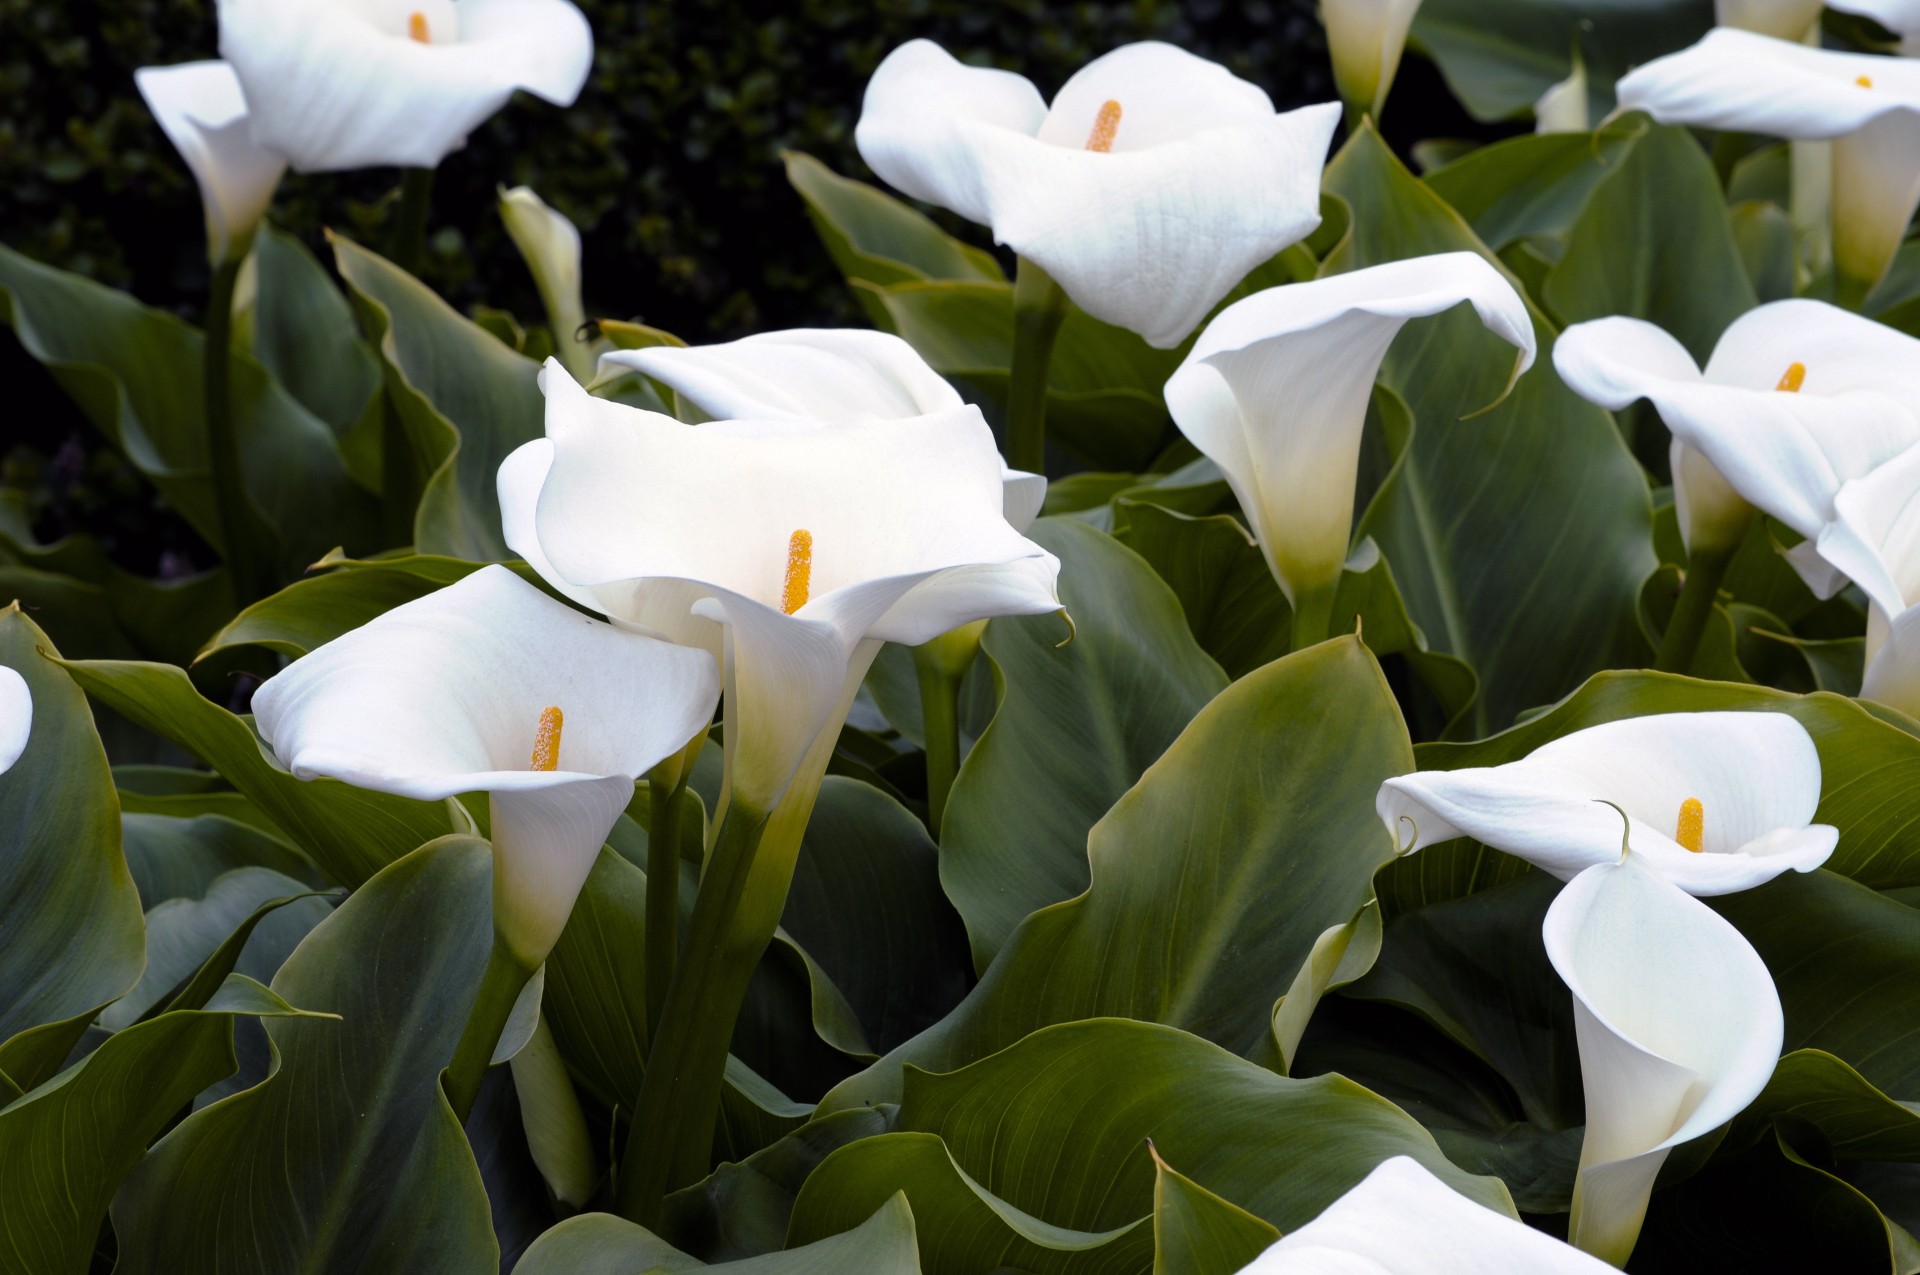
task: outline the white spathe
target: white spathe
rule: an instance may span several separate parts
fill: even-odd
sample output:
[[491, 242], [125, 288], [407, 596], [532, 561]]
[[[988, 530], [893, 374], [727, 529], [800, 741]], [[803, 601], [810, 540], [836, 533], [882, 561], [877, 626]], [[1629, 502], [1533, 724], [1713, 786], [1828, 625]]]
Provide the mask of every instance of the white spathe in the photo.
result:
[[1588, 867], [1562, 890], [1548, 910], [1542, 930], [1548, 957], [1572, 994], [1587, 1119], [1570, 1220], [1570, 1242], [1617, 1266], [1624, 1264], [1636, 1242], [1657, 1173], [1671, 1149], [1718, 1128], [1742, 1111], [1764, 1088], [1780, 1057], [1784, 1018], [1777, 990], [1763, 960], [1731, 924], [1681, 889], [1635, 850], [1615, 862]]
[[1589, 79], [1583, 59], [1576, 48], [1572, 67], [1568, 76], [1552, 85], [1537, 99], [1534, 108], [1537, 134], [1568, 133], [1581, 133], [1590, 131]]
[[244, 254], [287, 166], [282, 154], [254, 143], [245, 95], [231, 66], [221, 61], [203, 61], [172, 66], [141, 68], [135, 72], [136, 86], [164, 132], [186, 162], [200, 189], [210, 258], [216, 267]]
[[[1808, 872], [1825, 862], [1838, 842], [1836, 828], [1811, 822], [1821, 795], [1820, 756], [1804, 727], [1784, 713], [1702, 712], [1633, 717], [1589, 727], [1547, 743], [1521, 759], [1500, 766], [1417, 772], [1387, 780], [1377, 794], [1376, 811], [1406, 852], [1463, 835], [1527, 860], [1562, 880], [1620, 856], [1621, 832], [1620, 809], [1631, 822], [1632, 844], [1643, 861], [1693, 895], [1718, 895], [1751, 888], [1790, 870]], [[1701, 848], [1692, 851], [1678, 840], [1689, 802], [1698, 803]]]
[[[965, 406], [963, 398], [906, 341], [892, 334], [860, 329], [795, 329], [753, 335], [733, 342], [695, 347], [661, 346], [603, 353], [600, 363], [635, 370], [665, 384], [711, 419], [800, 419], [821, 421], [902, 420], [954, 411]], [[1005, 517], [1017, 530], [1024, 531], [1039, 514], [1046, 492], [1046, 477], [1003, 467]]]
[[1920, 715], [1920, 577], [1920, 445], [1842, 487], [1835, 500], [1835, 519], [1821, 530], [1813, 546], [1821, 562], [1859, 586], [1869, 599], [1862, 697], [1890, 705], [1910, 715]]
[[532, 189], [524, 186], [500, 189], [498, 206], [504, 224], [532, 274], [546, 311], [558, 355], [575, 377], [590, 377], [594, 366], [594, 353], [577, 338], [586, 318], [581, 287], [582, 259], [581, 235], [571, 220], [545, 203]]
[[1882, 279], [1920, 202], [1920, 65], [1906, 59], [1833, 51], [1722, 26], [1688, 49], [1648, 62], [1621, 79], [1615, 88], [1622, 109], [1646, 111], [1660, 122], [1770, 135], [1799, 140], [1833, 140], [1833, 250], [1837, 270], [1865, 290]]
[[342, 0], [219, 0], [220, 51], [245, 87], [256, 142], [287, 157], [296, 171], [315, 172], [390, 165], [430, 168], [465, 144], [468, 134], [503, 106], [517, 88], [560, 106], [573, 104], [592, 62], [593, 38], [584, 15], [568, 0]]
[[1610, 1267], [1542, 1232], [1460, 1195], [1410, 1156], [1395, 1156], [1383, 1162], [1364, 1179], [1329, 1205], [1312, 1221], [1281, 1238], [1243, 1269], [1244, 1275], [1607, 1275]]
[[1070, 78], [1049, 107], [1031, 83], [1013, 73], [964, 66], [929, 40], [913, 40], [889, 53], [868, 84], [855, 137], [862, 156], [880, 177], [898, 189], [991, 228], [994, 239], [1042, 267], [1087, 314], [1134, 331], [1158, 348], [1175, 347], [1249, 271], [1318, 226], [1320, 177], [1339, 110], [1333, 103], [1277, 114], [1265, 92], [1213, 63], [1155, 41], [1126, 45], [1092, 61]]
[[[708, 654], [632, 633], [584, 616], [496, 564], [387, 613], [309, 653], [263, 684], [252, 698], [258, 728], [278, 758], [300, 779], [331, 778], [376, 791], [429, 800], [480, 792], [489, 793], [495, 863], [495, 918], [501, 934], [530, 969], [538, 965], [559, 935], [609, 830], [632, 796], [634, 780], [708, 726], [719, 695], [718, 671]], [[536, 740], [547, 709], [561, 709], [556, 769], [532, 770]]]
[[[1721, 336], [1703, 372], [1676, 339], [1644, 320], [1615, 317], [1572, 325], [1554, 346], [1554, 365], [1570, 388], [1600, 406], [1616, 411], [1643, 397], [1653, 404], [1673, 435], [1677, 510], [1688, 547], [1711, 546], [1745, 525], [1730, 492], [1810, 538], [1833, 517], [1833, 501], [1841, 486], [1920, 441], [1920, 341], [1823, 301], [1787, 300], [1763, 305], [1739, 317]], [[1699, 452], [1713, 472], [1685, 454]]]
[[0, 665], [0, 775], [10, 770], [25, 750], [31, 733], [33, 706], [31, 693], [23, 677], [11, 667]]
[[1211, 321], [1165, 387], [1166, 402], [1178, 427], [1225, 475], [1276, 578], [1292, 603], [1336, 586], [1349, 549], [1358, 461], [1367, 402], [1388, 347], [1407, 321], [1470, 303], [1490, 332], [1517, 349], [1513, 380], [1530, 367], [1535, 353], [1534, 331], [1525, 303], [1500, 272], [1474, 253], [1453, 253], [1406, 260], [1263, 291], [1230, 305]]
[[[505, 539], [542, 577], [618, 624], [707, 649], [723, 658], [730, 792], [763, 814], [782, 798], [816, 740], [833, 731], [881, 641], [916, 645], [975, 619], [1056, 611], [1058, 560], [1015, 530], [1002, 515], [1002, 462], [978, 409], [967, 407], [906, 421], [725, 420], [694, 426], [590, 396], [551, 360], [543, 370], [547, 435], [513, 452], [498, 474]], [[792, 548], [797, 531], [811, 539], [802, 600], [790, 596]]]
[[1715, 17], [1718, 25], [1741, 29], [1780, 39], [1797, 41], [1806, 37], [1819, 18], [1823, 5], [1822, 0], [1715, 0]]
[[1899, 52], [1906, 56], [1920, 55], [1920, 0], [1830, 0], [1829, 7], [1838, 11], [1870, 18], [1898, 38], [1900, 42]]
[[1354, 113], [1379, 118], [1401, 60], [1410, 28], [1420, 6], [1420, 0], [1321, 0], [1320, 8], [1338, 92]]

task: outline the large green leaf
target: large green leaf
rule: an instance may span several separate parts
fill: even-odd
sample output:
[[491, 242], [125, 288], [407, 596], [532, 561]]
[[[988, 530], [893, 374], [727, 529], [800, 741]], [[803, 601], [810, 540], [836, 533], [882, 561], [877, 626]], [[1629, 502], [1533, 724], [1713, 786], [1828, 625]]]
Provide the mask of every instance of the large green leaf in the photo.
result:
[[1041, 519], [1030, 536], [1061, 559], [1060, 591], [1076, 635], [1062, 648], [1068, 626], [1055, 616], [994, 620], [982, 646], [993, 665], [1002, 697], [996, 715], [961, 766], [942, 824], [941, 879], [967, 925], [977, 969], [985, 967], [1021, 920], [1034, 910], [1076, 895], [1088, 885], [1086, 833], [1227, 681], [1217, 664], [1194, 643], [1174, 595], [1139, 557], [1101, 533], [1065, 519]]
[[1111, 1016], [1172, 1024], [1243, 1053], [1265, 1044], [1274, 1000], [1285, 993], [1322, 932], [1349, 920], [1366, 901], [1370, 877], [1395, 849], [1371, 808], [1381, 782], [1410, 768], [1412, 753], [1391, 693], [1372, 658], [1354, 637], [1307, 649], [1258, 670], [1221, 692], [1092, 831], [1087, 842], [1093, 882], [1082, 896], [1045, 908], [1015, 931], [968, 1000], [945, 1020], [834, 1090], [823, 1110], [898, 1099], [903, 1069], [948, 1069], [983, 1057], [1048, 1024]]
[[261, 646], [296, 658], [398, 606], [416, 600], [477, 569], [483, 564], [431, 556], [410, 555], [361, 563], [322, 562], [333, 569], [302, 579], [248, 606], [209, 639], [198, 655], [203, 659], [225, 650], [248, 645]]
[[[1647, 482], [1606, 414], [1571, 393], [1551, 370], [1552, 328], [1536, 316], [1539, 361], [1499, 406], [1469, 420], [1459, 419], [1498, 399], [1508, 368], [1505, 348], [1483, 333], [1475, 316], [1459, 310], [1405, 328], [1389, 354], [1382, 377], [1407, 402], [1418, 427], [1360, 523], [1359, 536], [1372, 535], [1392, 565], [1409, 613], [1435, 649], [1461, 658], [1481, 676], [1480, 696], [1462, 725], [1476, 734], [1505, 725], [1528, 708], [1557, 699], [1598, 668], [1641, 661], [1647, 652], [1634, 615], [1640, 584], [1654, 567]], [[1371, 128], [1362, 128], [1327, 169], [1328, 187], [1369, 212], [1325, 263], [1329, 273], [1432, 253], [1485, 250], [1459, 216], [1403, 167]]]
[[[140, 898], [121, 852], [118, 805], [110, 771], [82, 691], [57, 663], [50, 641], [16, 605], [0, 610], [0, 664], [19, 672], [32, 698], [31, 732], [19, 760], [0, 777], [0, 1044], [0, 1071], [16, 1090], [32, 1088], [56, 1070], [96, 1009], [126, 992], [140, 977], [144, 945]], [[28, 1054], [8, 1041], [42, 1025]]]
[[401, 859], [373, 878], [310, 935], [274, 979], [274, 991], [304, 1008], [340, 1014], [338, 1023], [293, 1018], [269, 1025], [280, 1065], [263, 1084], [192, 1115], [166, 1136], [128, 1180], [112, 1209], [123, 1275], [152, 1271], [258, 1272], [268, 1270], [461, 1273], [495, 1269], [499, 1259], [480, 1173], [438, 1082], [464, 1022], [490, 943], [491, 852], [475, 838], [447, 837]]
[[1561, 236], [1571, 229], [1596, 187], [1609, 176], [1645, 130], [1644, 121], [1636, 117], [1610, 124], [1594, 133], [1531, 134], [1507, 139], [1474, 150], [1423, 178], [1429, 187], [1464, 218], [1481, 241], [1496, 252], [1530, 236]]
[[[123, 852], [144, 908], [150, 909], [172, 898], [201, 898], [220, 874], [257, 865], [300, 880], [305, 888], [320, 883], [319, 874], [292, 844], [258, 826], [216, 812], [183, 816], [127, 811], [121, 815]], [[122, 792], [123, 807], [142, 798]], [[148, 798], [156, 803], [169, 800]]]
[[698, 1270], [726, 1271], [732, 1275], [916, 1275], [920, 1272], [913, 1214], [903, 1194], [895, 1194], [866, 1221], [843, 1234], [824, 1238], [791, 1250], [709, 1265], [678, 1250], [634, 1224], [608, 1214], [588, 1213], [568, 1220], [545, 1233], [514, 1268], [514, 1275], [627, 1275], [632, 1272], [665, 1275]]
[[238, 1015], [257, 1017], [306, 1016], [271, 991], [243, 976], [232, 976], [204, 1007], [170, 1012], [115, 1034], [73, 1066], [0, 1111], [0, 1236], [0, 1271], [8, 1275], [82, 1275], [89, 1270], [97, 1235], [115, 1191], [155, 1136], [200, 1090], [235, 1070], [231, 1020]]
[[1156, 1172], [1154, 1203], [1155, 1275], [1233, 1275], [1244, 1268], [1266, 1248], [1279, 1239], [1277, 1228], [1204, 1189], [1166, 1164], [1149, 1141]]
[[199, 695], [183, 671], [170, 666], [127, 662], [81, 661], [65, 665], [88, 694], [116, 712], [205, 760], [264, 812], [337, 883], [353, 887], [424, 842], [448, 832], [454, 823], [445, 805], [374, 793], [328, 779], [301, 781], [273, 761], [247, 719], [237, 717]]
[[913, 280], [942, 279], [1004, 281], [1005, 277], [993, 255], [952, 238], [921, 213], [873, 186], [837, 175], [819, 161], [798, 151], [783, 153], [787, 179], [807, 205], [809, 215], [836, 265], [850, 281], [856, 279], [882, 285]]
[[457, 313], [427, 287], [385, 259], [334, 235], [335, 263], [351, 289], [363, 325], [384, 365], [388, 401], [404, 425], [422, 493], [414, 524], [417, 550], [480, 562], [503, 561], [514, 556], [502, 540], [496, 481], [498, 466], [519, 445], [543, 434], [544, 401], [536, 382], [537, 365]]

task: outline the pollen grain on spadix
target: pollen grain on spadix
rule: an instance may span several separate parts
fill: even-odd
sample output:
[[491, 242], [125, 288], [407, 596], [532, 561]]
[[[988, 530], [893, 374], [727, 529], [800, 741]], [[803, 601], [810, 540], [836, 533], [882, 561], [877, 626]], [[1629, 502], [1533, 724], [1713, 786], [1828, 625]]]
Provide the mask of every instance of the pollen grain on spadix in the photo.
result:
[[531, 760], [530, 769], [539, 772], [557, 771], [564, 719], [564, 714], [558, 706], [549, 706], [541, 712], [538, 722]]
[[1104, 102], [1100, 108], [1088, 138], [1085, 149], [1099, 153], [1110, 153], [1114, 146], [1123, 111], [1119, 101], [1110, 99]]
[[809, 530], [799, 529], [790, 534], [783, 583], [781, 608], [785, 614], [792, 615], [805, 606], [810, 598], [810, 591], [813, 539]]

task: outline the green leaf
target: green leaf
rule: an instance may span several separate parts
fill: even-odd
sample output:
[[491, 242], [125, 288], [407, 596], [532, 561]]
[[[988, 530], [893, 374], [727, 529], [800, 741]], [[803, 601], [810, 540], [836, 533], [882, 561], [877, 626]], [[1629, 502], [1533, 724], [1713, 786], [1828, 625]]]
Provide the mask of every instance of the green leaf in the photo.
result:
[[[16, 605], [0, 610], [0, 664], [19, 672], [33, 700], [30, 736], [17, 762], [0, 777], [0, 1072], [19, 1090], [30, 1089], [55, 1072], [95, 1011], [131, 988], [140, 976], [144, 943], [139, 896], [122, 854], [117, 801], [106, 757], [94, 729], [85, 696], [59, 664], [50, 641]], [[20, 1035], [46, 1025], [28, 1044]]]
[[1101, 533], [1064, 519], [1041, 519], [1029, 535], [1061, 559], [1061, 601], [1073, 618], [1075, 637], [1062, 648], [1068, 627], [1056, 616], [994, 620], [982, 643], [1001, 691], [1000, 708], [960, 768], [943, 824], [941, 879], [967, 925], [976, 968], [984, 968], [1022, 919], [1034, 910], [1081, 893], [1088, 883], [1087, 832], [1227, 682], [1222, 671], [1193, 641], [1174, 595], [1139, 557]]
[[992, 254], [953, 239], [923, 214], [873, 186], [837, 175], [819, 161], [799, 151], [784, 151], [782, 157], [789, 182], [806, 203], [811, 220], [838, 268], [849, 279], [884, 285], [906, 281], [936, 279], [1005, 281], [1005, 275]]
[[1206, 1190], [1168, 1166], [1149, 1140], [1156, 1174], [1154, 1198], [1154, 1275], [1235, 1275], [1281, 1236], [1275, 1227]]
[[[1647, 652], [1634, 617], [1638, 590], [1653, 566], [1647, 481], [1606, 414], [1569, 392], [1550, 367], [1553, 330], [1536, 315], [1539, 361], [1499, 406], [1469, 420], [1459, 419], [1497, 400], [1509, 368], [1506, 349], [1482, 332], [1475, 316], [1459, 311], [1411, 325], [1397, 338], [1382, 372], [1386, 384], [1400, 393], [1418, 424], [1400, 460], [1360, 522], [1357, 537], [1373, 536], [1391, 564], [1409, 612], [1435, 650], [1463, 659], [1480, 677], [1480, 696], [1459, 727], [1478, 734], [1510, 722], [1522, 711], [1560, 697], [1596, 668], [1641, 662]], [[1406, 171], [1370, 128], [1363, 128], [1327, 169], [1328, 187], [1370, 212], [1325, 263], [1328, 273], [1436, 252], [1485, 249], [1456, 213]]]
[[445, 834], [453, 824], [444, 805], [371, 792], [328, 779], [301, 781], [273, 761], [248, 721], [199, 696], [183, 671], [170, 666], [114, 661], [78, 661], [64, 665], [86, 692], [110, 709], [206, 761], [278, 825], [334, 881], [353, 888], [421, 843]]
[[651, 1275], [706, 1270], [745, 1275], [916, 1275], [921, 1271], [913, 1215], [904, 1195], [897, 1193], [864, 1222], [845, 1233], [782, 1252], [709, 1265], [681, 1252], [636, 1225], [608, 1214], [591, 1213], [571, 1218], [545, 1233], [514, 1268], [514, 1275], [621, 1275], [643, 1271]]
[[[222, 873], [257, 866], [299, 880], [304, 888], [322, 883], [318, 872], [293, 845], [263, 827], [220, 814], [172, 815], [128, 811], [121, 816], [123, 851], [144, 908], [149, 910], [172, 898], [201, 898]], [[136, 803], [171, 804], [179, 798], [142, 798], [122, 792], [123, 809]], [[218, 797], [245, 800], [236, 794], [214, 794]]]
[[1727, 1143], [1732, 1147], [1764, 1136], [1766, 1124], [1778, 1125], [1788, 1141], [1808, 1129], [1818, 1129], [1824, 1149], [1834, 1160], [1920, 1161], [1920, 1111], [1888, 1097], [1841, 1059], [1818, 1049], [1797, 1049], [1784, 1054], [1764, 1090], [1738, 1119]]
[[512, 449], [543, 434], [544, 400], [536, 382], [538, 366], [450, 308], [430, 289], [385, 259], [336, 235], [331, 236], [337, 267], [350, 288], [363, 327], [378, 350], [385, 370], [387, 397], [404, 426], [422, 491], [414, 525], [417, 551], [480, 562], [506, 561], [514, 556], [501, 537], [496, 472]]
[[1768, 303], [1794, 297], [1794, 251], [1796, 235], [1786, 212], [1779, 205], [1759, 200], [1748, 200], [1732, 204], [1728, 209], [1729, 229], [1758, 301]]
[[1466, 220], [1480, 241], [1496, 253], [1523, 239], [1538, 235], [1561, 236], [1571, 229], [1597, 186], [1609, 177], [1645, 131], [1644, 121], [1637, 118], [1610, 124], [1594, 133], [1528, 135], [1506, 139], [1477, 149], [1424, 177], [1427, 185]]
[[237, 1015], [272, 1017], [303, 1015], [275, 994], [242, 976], [233, 976], [205, 1008], [171, 1012], [111, 1036], [96, 1051], [0, 1111], [0, 1197], [8, 1202], [0, 1223], [0, 1272], [10, 1275], [88, 1271], [100, 1225], [123, 1178], [144, 1155], [149, 1141], [201, 1090], [235, 1070], [231, 1020]]
[[438, 1082], [461, 1029], [490, 944], [491, 851], [479, 839], [447, 836], [398, 861], [369, 881], [307, 938], [274, 979], [274, 991], [296, 1004], [341, 1015], [338, 1022], [290, 1019], [268, 1025], [280, 1064], [263, 1084], [190, 1116], [157, 1144], [113, 1204], [120, 1272], [177, 1271], [345, 1270], [461, 1273], [496, 1269], [499, 1258], [478, 1168]]

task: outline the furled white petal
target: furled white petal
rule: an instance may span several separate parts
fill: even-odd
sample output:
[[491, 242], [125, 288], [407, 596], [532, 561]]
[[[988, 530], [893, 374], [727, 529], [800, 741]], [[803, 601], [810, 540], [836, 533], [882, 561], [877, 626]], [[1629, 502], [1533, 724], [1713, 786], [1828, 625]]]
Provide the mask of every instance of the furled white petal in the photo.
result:
[[1880, 618], [1877, 611], [1870, 618], [1870, 634], [1877, 637], [1865, 668], [1860, 698], [1878, 702], [1915, 717], [1920, 717], [1920, 607], [1913, 607], [1897, 614], [1890, 620], [1876, 624], [1871, 622]]
[[1589, 83], [1584, 61], [1576, 51], [1572, 68], [1568, 76], [1550, 86], [1535, 102], [1536, 133], [1543, 134], [1590, 131]]
[[491, 837], [494, 850], [494, 915], [497, 929], [526, 968], [537, 968], [557, 941], [606, 838], [635, 792], [631, 776], [612, 775], [541, 787], [494, 791], [490, 796]]
[[0, 773], [4, 773], [12, 767], [25, 750], [31, 732], [33, 709], [31, 693], [24, 679], [16, 670], [0, 664]]
[[1387, 348], [1406, 321], [1470, 303], [1491, 332], [1519, 349], [1515, 378], [1530, 365], [1535, 351], [1532, 325], [1524, 302], [1500, 273], [1475, 254], [1459, 253], [1413, 259], [1264, 291], [1231, 305], [1209, 324], [1165, 388], [1166, 401], [1179, 428], [1224, 473], [1289, 599], [1336, 582], [1348, 549], [1362, 428], [1369, 394]]
[[581, 287], [581, 236], [571, 220], [545, 203], [527, 186], [499, 190], [499, 207], [502, 219], [536, 282], [561, 360], [576, 377], [590, 376], [595, 362], [591, 351], [577, 339], [585, 318]]
[[254, 143], [245, 98], [233, 69], [222, 61], [204, 61], [173, 66], [143, 68], [135, 72], [136, 85], [156, 119], [190, 168], [201, 192], [211, 260], [217, 265], [244, 251], [273, 196], [287, 163], [281, 154]]
[[[465, 142], [468, 133], [498, 110], [518, 88], [560, 105], [570, 105], [584, 83], [592, 58], [592, 34], [582, 13], [568, 0], [460, 0], [459, 4], [430, 5], [411, 0], [362, 0], [348, 5], [325, 0], [219, 0], [220, 49], [245, 88], [256, 141], [286, 156], [299, 171], [326, 171], [385, 165], [432, 167]], [[408, 34], [410, 14], [421, 12], [430, 38], [424, 43]]]
[[[1788, 871], [1812, 871], [1829, 857], [1839, 834], [1830, 826], [1810, 824], [1820, 799], [1820, 756], [1804, 728], [1787, 714], [1710, 712], [1642, 716], [1589, 727], [1548, 743], [1519, 761], [1496, 767], [1417, 772], [1385, 781], [1375, 803], [1381, 818], [1409, 852], [1462, 834], [1523, 858], [1566, 881], [1590, 866], [1619, 858], [1622, 828], [1616, 805], [1631, 819], [1633, 846], [1647, 864], [1693, 895], [1715, 895], [1747, 889]], [[1692, 798], [1704, 807], [1702, 851], [1689, 851], [1676, 840], [1682, 806]]]
[[1838, 273], [1874, 286], [1884, 276], [1920, 204], [1920, 112], [1920, 103], [1913, 110], [1885, 113], [1832, 142], [1832, 251]]
[[1766, 964], [1732, 925], [1678, 887], [1634, 852], [1619, 862], [1596, 864], [1575, 877], [1550, 906], [1542, 929], [1549, 958], [1572, 993], [1588, 1120], [1573, 1202], [1570, 1240], [1614, 1265], [1624, 1264], [1638, 1236], [1655, 1177], [1670, 1149], [1716, 1129], [1742, 1111], [1764, 1087], [1780, 1057], [1784, 1015]]
[[1363, 1180], [1325, 1208], [1313, 1221], [1284, 1236], [1243, 1269], [1246, 1275], [1603, 1275], [1611, 1269], [1592, 1257], [1518, 1221], [1487, 1208], [1455, 1192], [1412, 1157], [1396, 1156], [1381, 1163]]
[[931, 40], [915, 39], [892, 51], [876, 70], [866, 90], [854, 140], [864, 160], [884, 181], [910, 196], [945, 207], [977, 223], [989, 224], [991, 217], [976, 154], [961, 132], [968, 125], [1032, 137], [1046, 116], [1046, 104], [1031, 82], [1010, 72], [964, 66]]
[[1718, 25], [1737, 28], [1780, 39], [1797, 41], [1806, 36], [1820, 16], [1823, 0], [1715, 0], [1715, 14]]
[[1336, 82], [1342, 98], [1357, 112], [1379, 116], [1401, 60], [1409, 31], [1421, 0], [1323, 0], [1320, 7]]
[[1819, 557], [1859, 585], [1885, 617], [1898, 616], [1920, 600], [1920, 449], [1918, 445], [1841, 488], [1834, 501], [1836, 519], [1821, 530], [1815, 543]]

